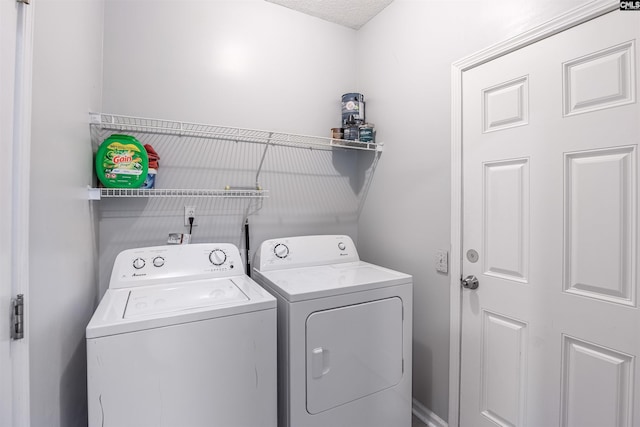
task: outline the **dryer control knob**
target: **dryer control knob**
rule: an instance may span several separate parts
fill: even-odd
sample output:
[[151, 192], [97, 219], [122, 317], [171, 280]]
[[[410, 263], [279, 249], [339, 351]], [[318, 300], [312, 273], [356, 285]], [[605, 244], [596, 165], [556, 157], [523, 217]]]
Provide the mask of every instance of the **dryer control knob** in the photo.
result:
[[153, 265], [156, 267], [162, 267], [165, 263], [165, 259], [162, 257], [158, 256], [153, 259]]
[[218, 266], [222, 265], [226, 260], [227, 258], [226, 254], [223, 250], [219, 249], [214, 249], [209, 255], [209, 259], [212, 264]]
[[338, 248], [343, 251], [346, 249], [346, 245], [342, 242], [339, 242], [338, 244]]
[[145, 260], [141, 258], [138, 258], [133, 261], [133, 267], [136, 269], [140, 269], [144, 267], [145, 265]]
[[274, 254], [279, 258], [283, 259], [287, 257], [289, 253], [289, 248], [284, 244], [277, 244], [274, 248]]

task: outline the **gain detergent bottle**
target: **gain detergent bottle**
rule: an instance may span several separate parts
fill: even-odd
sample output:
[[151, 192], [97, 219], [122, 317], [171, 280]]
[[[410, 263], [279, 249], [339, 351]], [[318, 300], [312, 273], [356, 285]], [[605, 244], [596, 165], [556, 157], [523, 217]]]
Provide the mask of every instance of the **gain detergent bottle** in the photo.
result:
[[144, 182], [147, 176], [148, 166], [148, 156], [144, 147], [135, 137], [127, 135], [113, 134], [101, 144], [96, 154], [96, 173], [99, 180], [105, 187], [116, 188], [139, 188]]

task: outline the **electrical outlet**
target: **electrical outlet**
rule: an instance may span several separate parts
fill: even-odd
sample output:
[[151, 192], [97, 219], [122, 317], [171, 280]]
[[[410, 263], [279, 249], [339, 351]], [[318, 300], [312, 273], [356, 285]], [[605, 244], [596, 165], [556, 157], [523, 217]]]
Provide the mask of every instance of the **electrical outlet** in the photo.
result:
[[436, 252], [435, 259], [435, 263], [436, 271], [443, 273], [448, 273], [448, 252], [445, 250], [437, 250]]
[[195, 216], [196, 206], [185, 206], [184, 209], [184, 223], [185, 227], [190, 225], [189, 220], [190, 216], [194, 218], [194, 227], [195, 225]]

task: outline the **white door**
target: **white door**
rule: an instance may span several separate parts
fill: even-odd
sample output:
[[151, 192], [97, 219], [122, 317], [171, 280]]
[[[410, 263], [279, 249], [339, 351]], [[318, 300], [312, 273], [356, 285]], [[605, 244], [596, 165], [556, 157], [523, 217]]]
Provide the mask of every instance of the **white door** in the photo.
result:
[[477, 290], [464, 289], [462, 299], [460, 426], [597, 427], [640, 426], [640, 316], [638, 306], [638, 145], [640, 141], [640, 108], [637, 98], [640, 51], [640, 13], [615, 11], [469, 70], [463, 74], [463, 276], [474, 275], [480, 280]]
[[0, 144], [0, 320], [0, 426], [12, 426], [12, 383], [11, 340], [9, 331], [10, 309], [10, 300], [12, 296], [12, 256], [11, 252], [12, 216], [12, 176], [13, 102], [15, 63], [17, 8], [15, 0], [1, 0], [0, 7]]
[[10, 301], [17, 293], [23, 293], [28, 297], [26, 271], [28, 271], [28, 198], [31, 67], [33, 7], [11, 0], [0, 0], [0, 426], [12, 426], [19, 427], [29, 425], [28, 338], [16, 341], [10, 339]]

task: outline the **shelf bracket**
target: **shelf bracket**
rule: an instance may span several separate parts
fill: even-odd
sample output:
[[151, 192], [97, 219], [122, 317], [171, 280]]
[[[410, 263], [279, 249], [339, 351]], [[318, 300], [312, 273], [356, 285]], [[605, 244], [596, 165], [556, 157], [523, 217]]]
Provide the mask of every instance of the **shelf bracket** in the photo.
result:
[[91, 200], [101, 200], [101, 192], [100, 188], [91, 188], [89, 185], [88, 188], [89, 195], [88, 199]]
[[260, 189], [259, 178], [260, 173], [263, 166], [266, 155], [267, 152], [271, 144], [273, 135], [273, 132], [270, 132], [268, 138], [267, 143], [263, 152], [261, 160], [256, 173], [256, 177], [255, 179], [256, 185], [256, 189]]
[[92, 124], [98, 124], [98, 125], [102, 123], [101, 114], [99, 113], [89, 113], [89, 123]]

